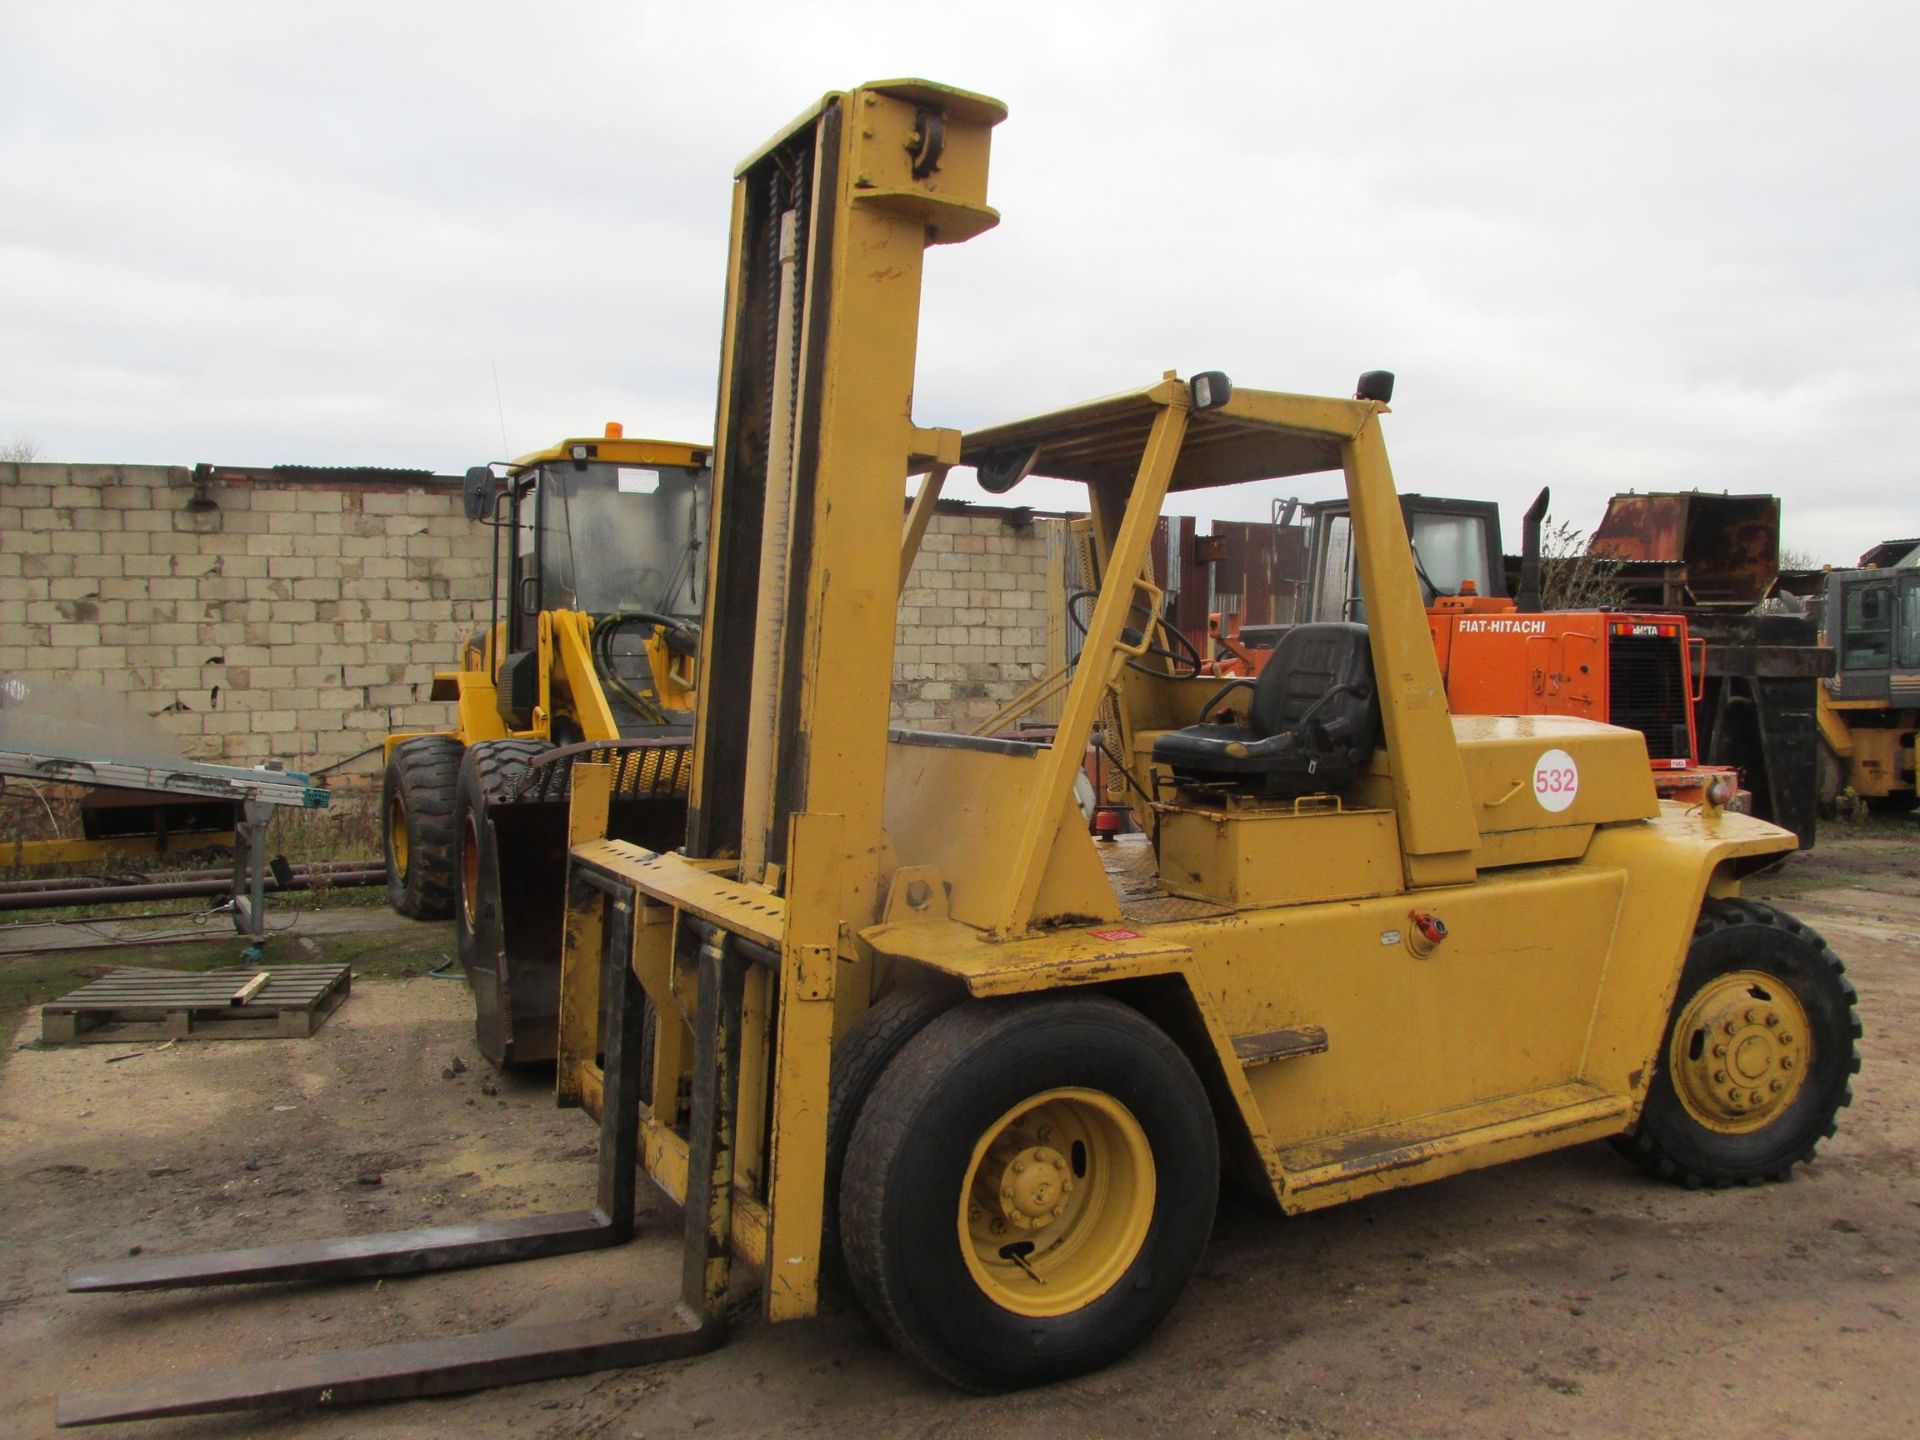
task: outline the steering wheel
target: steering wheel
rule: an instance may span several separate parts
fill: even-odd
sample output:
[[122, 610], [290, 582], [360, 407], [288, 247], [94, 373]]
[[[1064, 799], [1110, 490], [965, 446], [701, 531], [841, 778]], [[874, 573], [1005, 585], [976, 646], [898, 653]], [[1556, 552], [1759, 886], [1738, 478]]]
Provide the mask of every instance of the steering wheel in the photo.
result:
[[[1144, 663], [1142, 659], [1130, 657], [1126, 662], [1129, 667], [1145, 674], [1164, 677], [1170, 673], [1177, 678], [1193, 678], [1204, 672], [1205, 660], [1191, 640], [1162, 616], [1156, 614], [1136, 596], [1129, 610], [1129, 619], [1136, 615], [1144, 617], [1154, 634], [1164, 638], [1163, 642], [1149, 642], [1142, 654], [1164, 660], [1173, 669], [1165, 671]], [[1080, 590], [1069, 595], [1066, 606], [1066, 616], [1082, 638], [1087, 635], [1088, 625], [1079, 612], [1080, 603], [1099, 594], [1094, 590]], [[1128, 627], [1128, 636], [1137, 636], [1142, 632], [1136, 627]]]

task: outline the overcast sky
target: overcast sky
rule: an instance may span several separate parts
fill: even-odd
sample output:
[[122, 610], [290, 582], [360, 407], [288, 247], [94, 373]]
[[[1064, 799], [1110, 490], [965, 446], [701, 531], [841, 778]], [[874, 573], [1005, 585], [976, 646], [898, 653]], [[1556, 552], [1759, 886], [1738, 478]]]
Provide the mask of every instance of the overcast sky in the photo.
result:
[[[1363, 368], [1400, 376], [1388, 437], [1402, 489], [1499, 499], [1516, 549], [1519, 510], [1551, 483], [1555, 516], [1591, 530], [1615, 489], [1776, 491], [1790, 547], [1845, 562], [1878, 539], [1920, 532], [1919, 48], [1912, 4], [1079, 4], [955, 5], [132, 3], [0, 0], [0, 442], [28, 440], [50, 461], [397, 464], [453, 471], [622, 419], [631, 434], [710, 437], [732, 167], [821, 91], [916, 74], [996, 95], [1012, 112], [995, 134], [991, 193], [1002, 227], [930, 257], [915, 418], [966, 428], [1204, 368], [1256, 387], [1345, 394]], [[1268, 492], [1222, 513], [1265, 516]]]

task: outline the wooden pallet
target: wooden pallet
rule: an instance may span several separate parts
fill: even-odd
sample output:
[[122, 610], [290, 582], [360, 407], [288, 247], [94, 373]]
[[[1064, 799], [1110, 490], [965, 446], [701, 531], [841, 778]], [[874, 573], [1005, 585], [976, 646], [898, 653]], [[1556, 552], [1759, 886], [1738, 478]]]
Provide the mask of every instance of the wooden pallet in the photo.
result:
[[302, 1038], [311, 1035], [349, 993], [351, 970], [347, 965], [305, 964], [266, 967], [268, 982], [240, 1004], [233, 997], [261, 972], [249, 969], [202, 972], [123, 972], [108, 976], [42, 1006], [42, 1040], [48, 1044], [119, 1042], [164, 1039]]

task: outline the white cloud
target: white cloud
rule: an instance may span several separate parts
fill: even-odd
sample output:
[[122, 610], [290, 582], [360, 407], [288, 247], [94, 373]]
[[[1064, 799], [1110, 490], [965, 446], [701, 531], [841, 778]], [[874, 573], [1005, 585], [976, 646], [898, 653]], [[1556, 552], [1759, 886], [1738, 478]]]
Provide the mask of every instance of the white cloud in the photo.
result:
[[[622, 419], [632, 432], [699, 437], [711, 426], [730, 173], [739, 158], [821, 91], [881, 75], [922, 73], [1000, 96], [1013, 113], [996, 135], [992, 194], [1004, 226], [929, 263], [917, 394], [921, 423], [971, 425], [1150, 381], [1165, 367], [1225, 369], [1243, 384], [1340, 392], [1373, 366], [1401, 375], [1389, 438], [1405, 489], [1496, 497], [1513, 515], [1546, 482], [1561, 515], [1590, 528], [1612, 490], [1697, 487], [1780, 493], [1790, 545], [1838, 561], [1919, 520], [1909, 507], [1920, 437], [1920, 291], [1913, 165], [1915, 19], [1900, 5], [1454, 5], [990, 5], [922, 14], [890, 6], [203, 3], [166, 6], [0, 3], [0, 435], [31, 435], [51, 459], [414, 464], [455, 471], [500, 449], [494, 365], [515, 449]], [[1232, 513], [1265, 515], [1265, 496], [1245, 496]]]

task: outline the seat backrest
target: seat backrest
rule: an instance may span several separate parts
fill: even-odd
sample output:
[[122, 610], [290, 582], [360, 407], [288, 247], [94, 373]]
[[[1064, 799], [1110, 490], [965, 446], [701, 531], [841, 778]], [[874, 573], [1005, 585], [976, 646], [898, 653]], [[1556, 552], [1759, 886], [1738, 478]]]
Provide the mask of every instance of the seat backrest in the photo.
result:
[[1258, 739], [1281, 734], [1298, 726], [1317, 702], [1338, 686], [1353, 686], [1358, 693], [1337, 697], [1314, 714], [1317, 720], [1328, 721], [1342, 714], [1363, 715], [1372, 702], [1373, 683], [1367, 627], [1351, 622], [1327, 622], [1298, 625], [1285, 630], [1256, 682], [1249, 710], [1249, 727]]

